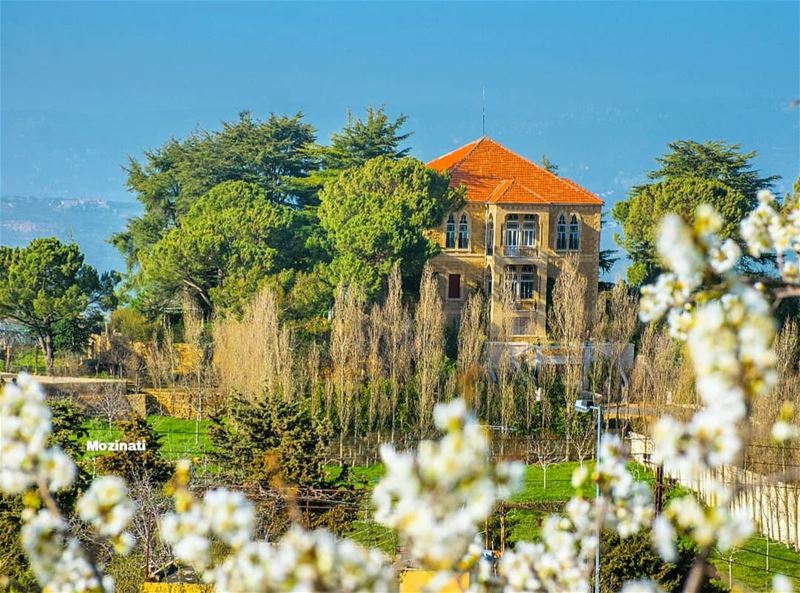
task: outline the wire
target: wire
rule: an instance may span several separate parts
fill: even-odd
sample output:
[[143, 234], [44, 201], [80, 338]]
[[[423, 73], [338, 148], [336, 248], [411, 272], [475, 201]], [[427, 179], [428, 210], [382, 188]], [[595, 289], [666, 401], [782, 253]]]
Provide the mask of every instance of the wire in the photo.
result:
[[726, 563], [761, 571], [766, 573], [775, 575], [780, 574], [796, 581], [800, 582], [800, 577], [791, 575], [786, 575], [778, 571], [773, 570], [769, 570], [764, 567], [756, 566], [740, 562], [733, 559], [724, 557], [717, 550], [716, 554], [717, 554], [716, 558], [725, 562]]

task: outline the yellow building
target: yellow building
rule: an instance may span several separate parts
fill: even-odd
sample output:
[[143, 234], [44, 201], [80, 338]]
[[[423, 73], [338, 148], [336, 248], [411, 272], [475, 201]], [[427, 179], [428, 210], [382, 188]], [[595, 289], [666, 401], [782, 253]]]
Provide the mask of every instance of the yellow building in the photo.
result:
[[490, 297], [491, 339], [534, 341], [545, 337], [546, 313], [554, 283], [565, 257], [575, 253], [579, 261], [579, 269], [587, 278], [587, 306], [592, 312], [597, 297], [600, 226], [602, 199], [569, 180], [552, 174], [487, 137], [483, 137], [428, 163], [432, 169], [450, 172], [452, 186], [466, 188], [466, 202], [460, 210], [446, 214], [439, 228], [431, 233], [443, 250], [430, 261], [438, 277], [448, 322], [457, 323], [464, 300], [471, 291], [482, 290]]

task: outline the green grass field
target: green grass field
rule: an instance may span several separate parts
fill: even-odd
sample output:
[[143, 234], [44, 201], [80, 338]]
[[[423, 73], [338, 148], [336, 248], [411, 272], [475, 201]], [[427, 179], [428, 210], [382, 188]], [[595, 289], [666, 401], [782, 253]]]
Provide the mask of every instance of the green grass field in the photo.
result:
[[759, 535], [752, 537], [743, 545], [731, 552], [723, 554], [716, 552], [712, 555], [711, 561], [719, 573], [719, 581], [726, 587], [729, 583], [729, 574], [733, 584], [745, 590], [759, 593], [771, 591], [771, 582], [774, 574], [779, 573], [791, 578], [795, 591], [800, 590], [800, 554], [784, 545], [769, 541], [769, 551], [767, 555], [767, 539]]
[[[212, 445], [207, 435], [209, 421], [202, 421], [186, 420], [169, 416], [151, 415], [147, 418], [148, 423], [161, 438], [161, 453], [166, 459], [173, 460], [204, 456], [212, 449]], [[123, 438], [121, 432], [115, 428], [109, 428], [105, 420], [98, 418], [90, 418], [85, 425], [89, 433], [88, 439], [82, 439], [82, 445], [87, 440], [112, 441]], [[99, 452], [86, 452], [87, 457], [103, 454]]]

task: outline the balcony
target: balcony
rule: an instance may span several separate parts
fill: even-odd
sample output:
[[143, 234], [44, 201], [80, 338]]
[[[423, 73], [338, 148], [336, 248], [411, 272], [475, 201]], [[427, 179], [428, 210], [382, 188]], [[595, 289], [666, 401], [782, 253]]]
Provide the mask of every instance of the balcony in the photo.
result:
[[519, 257], [526, 258], [537, 257], [539, 254], [539, 250], [538, 246], [507, 245], [503, 245], [502, 248], [502, 254], [506, 257]]

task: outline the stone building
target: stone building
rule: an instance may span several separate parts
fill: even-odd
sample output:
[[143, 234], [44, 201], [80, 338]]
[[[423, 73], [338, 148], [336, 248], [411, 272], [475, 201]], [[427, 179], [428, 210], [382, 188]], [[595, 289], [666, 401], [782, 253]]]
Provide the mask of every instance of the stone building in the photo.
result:
[[466, 200], [462, 208], [446, 214], [439, 228], [432, 231], [432, 236], [441, 246], [441, 252], [430, 261], [438, 278], [448, 321], [457, 323], [464, 300], [472, 291], [481, 290], [490, 297], [490, 338], [520, 341], [538, 341], [546, 336], [546, 315], [554, 284], [565, 257], [575, 253], [579, 262], [579, 269], [587, 278], [587, 309], [593, 311], [597, 297], [600, 226], [602, 199], [569, 180], [552, 174], [487, 137], [483, 137], [429, 162], [428, 166], [440, 172], [450, 171], [452, 187], [465, 186]]

